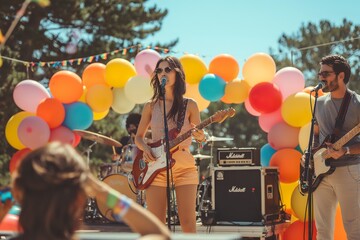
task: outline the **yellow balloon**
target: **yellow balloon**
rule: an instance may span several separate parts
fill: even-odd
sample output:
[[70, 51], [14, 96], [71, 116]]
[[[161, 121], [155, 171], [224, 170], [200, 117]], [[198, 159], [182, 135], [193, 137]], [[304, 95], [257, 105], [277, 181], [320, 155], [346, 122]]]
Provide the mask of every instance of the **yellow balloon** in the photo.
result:
[[299, 135], [299, 144], [300, 148], [303, 152], [308, 148], [309, 138], [310, 138], [311, 122], [309, 122], [300, 128]]
[[106, 64], [105, 73], [105, 80], [108, 85], [114, 87], [118, 88], [120, 87], [124, 87], [126, 83], [129, 79], [130, 78], [136, 75], [136, 71], [134, 66], [128, 61], [124, 59], [117, 58], [110, 61]]
[[103, 112], [110, 108], [112, 104], [113, 99], [112, 92], [109, 86], [104, 85], [100, 84], [96, 84], [98, 85], [94, 85], [88, 89], [86, 96], [86, 102], [94, 112]]
[[301, 127], [308, 123], [311, 119], [312, 117], [312, 113], [311, 115], [312, 110], [310, 106], [310, 98], [311, 98], [312, 105], [311, 103], [312, 108], [314, 105], [314, 97], [306, 93], [302, 92], [298, 92], [287, 97], [283, 103], [281, 109], [281, 113], [284, 121], [290, 125], [290, 126], [297, 127]]
[[291, 205], [291, 197], [294, 189], [298, 186], [298, 182], [297, 181], [290, 183], [286, 183], [280, 182], [280, 190], [282, 203], [284, 204], [285, 210], [288, 213], [292, 215], [293, 215], [293, 213]]
[[276, 66], [275, 62], [271, 56], [265, 53], [256, 53], [249, 57], [244, 64], [242, 71], [243, 77], [249, 84], [251, 86], [253, 86], [261, 82], [271, 82], [276, 72]]
[[[306, 204], [307, 206], [307, 199], [308, 195], [306, 194], [303, 196], [300, 192], [297, 186], [293, 191], [291, 198], [291, 204], [293, 212], [293, 213], [300, 221], [304, 222], [308, 220], [308, 214]], [[314, 219], [314, 216], [312, 211], [312, 219]], [[306, 220], [305, 218], [306, 215]]]
[[33, 113], [22, 111], [23, 112], [19, 112], [13, 115], [8, 121], [5, 128], [5, 135], [8, 142], [12, 147], [19, 150], [25, 148], [26, 146], [22, 144], [19, 138], [18, 137], [17, 131], [20, 124], [24, 118], [31, 116], [35, 116], [35, 113]]
[[106, 110], [102, 112], [93, 112], [93, 120], [100, 120], [106, 117], [109, 112], [109, 109]]
[[179, 59], [183, 67], [185, 74], [185, 81], [190, 84], [198, 84], [203, 77], [204, 75], [208, 73], [208, 69], [206, 65], [201, 58], [195, 55], [190, 54], [186, 54]]
[[126, 97], [124, 90], [124, 88], [113, 88], [113, 102], [111, 108], [116, 112], [121, 114], [125, 114], [129, 112], [135, 107], [135, 103], [134, 103]]
[[199, 91], [198, 84], [187, 84], [186, 87], [186, 92], [184, 96], [188, 98], [193, 98], [197, 103], [200, 112], [204, 110], [210, 105], [210, 101], [207, 100], [202, 97]]
[[233, 103], [239, 104], [244, 102], [248, 97], [249, 96], [250, 88], [249, 84], [245, 81], [238, 79], [234, 79], [234, 80], [228, 83], [227, 84], [225, 88], [225, 95], [227, 100]]

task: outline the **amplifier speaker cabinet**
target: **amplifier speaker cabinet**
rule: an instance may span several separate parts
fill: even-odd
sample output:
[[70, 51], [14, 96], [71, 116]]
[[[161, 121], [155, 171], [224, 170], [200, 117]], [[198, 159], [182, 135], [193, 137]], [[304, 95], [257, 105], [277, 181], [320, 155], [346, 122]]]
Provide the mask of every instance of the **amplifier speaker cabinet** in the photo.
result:
[[248, 222], [265, 224], [271, 222], [277, 222], [281, 220], [280, 213], [280, 201], [278, 175], [279, 174], [277, 168], [271, 167], [254, 167], [247, 166], [243, 167], [214, 167], [212, 177], [212, 205], [215, 211], [215, 222], [219, 224], [219, 222]]
[[218, 166], [260, 166], [260, 150], [256, 148], [218, 148], [217, 151], [217, 160]]

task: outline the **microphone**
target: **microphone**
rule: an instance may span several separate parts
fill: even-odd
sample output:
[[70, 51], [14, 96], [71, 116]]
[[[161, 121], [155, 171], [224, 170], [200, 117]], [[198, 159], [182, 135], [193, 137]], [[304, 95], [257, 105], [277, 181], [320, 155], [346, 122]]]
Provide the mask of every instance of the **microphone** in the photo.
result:
[[164, 88], [166, 84], [167, 81], [167, 77], [165, 76], [164, 75], [161, 79], [161, 87]]
[[326, 83], [322, 81], [318, 83], [319, 84], [315, 86], [311, 91], [312, 92], [316, 92], [325, 87], [326, 85]]

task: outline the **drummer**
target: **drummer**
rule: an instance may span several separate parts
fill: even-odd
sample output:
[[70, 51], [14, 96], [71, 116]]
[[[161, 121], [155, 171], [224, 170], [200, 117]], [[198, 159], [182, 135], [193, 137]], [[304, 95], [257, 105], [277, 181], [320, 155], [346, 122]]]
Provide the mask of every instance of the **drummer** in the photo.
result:
[[134, 138], [136, 134], [139, 123], [141, 118], [141, 114], [137, 113], [133, 113], [129, 114], [126, 120], [126, 128], [129, 135], [128, 136], [124, 136], [120, 139], [120, 143], [124, 146], [130, 144], [134, 144]]
[[128, 135], [124, 136], [120, 139], [120, 144], [121, 142], [122, 146], [121, 148], [116, 148], [116, 152], [112, 157], [113, 161], [117, 160], [119, 159], [122, 152], [122, 148], [127, 145], [132, 144], [134, 144], [134, 138], [136, 134], [139, 123], [141, 118], [141, 114], [137, 113], [130, 113], [127, 118], [126, 121], [126, 129], [128, 133]]

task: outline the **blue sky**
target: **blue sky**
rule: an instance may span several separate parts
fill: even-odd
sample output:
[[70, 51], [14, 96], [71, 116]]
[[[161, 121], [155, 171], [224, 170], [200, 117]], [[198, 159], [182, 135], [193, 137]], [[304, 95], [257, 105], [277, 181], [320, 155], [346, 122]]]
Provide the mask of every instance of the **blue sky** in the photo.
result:
[[344, 18], [356, 24], [360, 24], [360, 1], [356, 0], [329, 1], [319, 0], [304, 0], [300, 1], [288, 0], [186, 0], [153, 0], [149, 3], [156, 3], [159, 7], [168, 9], [169, 13], [164, 19], [161, 31], [150, 38], [155, 41], [167, 42], [174, 39], [179, 38], [179, 43], [172, 49], [178, 53], [172, 54], [179, 57], [187, 53], [197, 54], [208, 64], [212, 58], [219, 54], [226, 53], [235, 57], [238, 61], [241, 68], [247, 58], [253, 54], [259, 52], [269, 53], [269, 48], [277, 49], [277, 41], [283, 33], [287, 35], [297, 33], [302, 23], [310, 22], [317, 23], [323, 18], [339, 26]]

